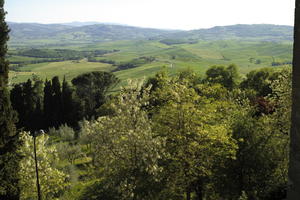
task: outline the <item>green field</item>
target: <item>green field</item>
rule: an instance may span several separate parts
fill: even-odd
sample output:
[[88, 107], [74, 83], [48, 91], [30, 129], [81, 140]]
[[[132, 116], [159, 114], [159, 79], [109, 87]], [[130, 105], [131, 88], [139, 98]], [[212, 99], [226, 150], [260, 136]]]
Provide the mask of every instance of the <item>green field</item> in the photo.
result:
[[[62, 47], [58, 46], [52, 46], [51, 49], [65, 49], [74, 50], [80, 52], [102, 50], [112, 51], [117, 50], [116, 52], [109, 53], [99, 56], [93, 58], [96, 60], [109, 60], [119, 64], [133, 62], [144, 57], [152, 57], [156, 59], [149, 63], [145, 63], [134, 68], [114, 72], [122, 81], [131, 78], [139, 78], [152, 76], [158, 71], [165, 67], [172, 73], [185, 68], [191, 68], [202, 75], [211, 65], [228, 65], [234, 63], [239, 67], [240, 73], [244, 74], [254, 69], [265, 67], [272, 67], [272, 62], [291, 62], [292, 58], [292, 42], [267, 42], [255, 41], [251, 42], [247, 41], [228, 40], [222, 41], [199, 41], [193, 44], [185, 44], [167, 45], [162, 43], [157, 40], [127, 40], [119, 41], [90, 44], [86, 44], [67, 46]], [[68, 81], [80, 74], [87, 72], [100, 70], [109, 71], [116, 69], [115, 65], [98, 62], [88, 62], [87, 58], [77, 60], [69, 60], [58, 62], [45, 62], [34, 64], [30, 64], [26, 63], [14, 71], [10, 72], [10, 82], [15, 83], [22, 82], [35, 75], [43, 79], [49, 79], [54, 76], [65, 77]], [[42, 58], [27, 57], [18, 55], [18, 51], [23, 51], [25, 47], [17, 49], [11, 48], [13, 55], [8, 58], [12, 62], [24, 62], [37, 61], [41, 62]], [[42, 47], [46, 49], [51, 47]]]
[[11, 82], [14, 83], [23, 82], [35, 75], [41, 78], [42, 79], [46, 79], [46, 78], [50, 79], [54, 76], [58, 76], [62, 79], [65, 75], [66, 79], [66, 80], [70, 81], [73, 78], [81, 74], [86, 72], [97, 71], [110, 71], [112, 67], [111, 66], [111, 65], [100, 63], [91, 63], [84, 60], [80, 60], [82, 61], [66, 61], [62, 62], [42, 63], [29, 65], [25, 67], [22, 68], [22, 71], [18, 72], [11, 71], [10, 76]]

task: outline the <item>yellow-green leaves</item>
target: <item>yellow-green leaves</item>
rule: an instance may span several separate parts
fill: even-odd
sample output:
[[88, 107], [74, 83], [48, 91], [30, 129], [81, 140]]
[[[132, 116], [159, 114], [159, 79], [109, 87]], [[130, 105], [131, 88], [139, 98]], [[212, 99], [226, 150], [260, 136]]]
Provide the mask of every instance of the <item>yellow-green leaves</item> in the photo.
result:
[[[155, 185], [160, 177], [158, 175], [162, 169], [158, 165], [158, 161], [161, 156], [163, 142], [162, 138], [155, 135], [152, 130], [151, 123], [146, 112], [143, 108], [148, 104], [149, 88], [145, 88], [142, 92], [142, 84], [137, 82], [129, 82], [128, 86], [123, 88], [119, 96], [111, 102], [111, 107], [114, 112], [112, 115], [98, 118], [94, 123], [85, 124], [85, 129], [88, 133], [92, 133], [94, 138], [93, 145], [95, 156], [95, 162], [98, 169], [101, 169], [101, 175], [106, 178], [110, 179], [111, 183], [117, 184], [121, 193], [122, 199], [142, 199], [146, 196], [151, 194], [152, 189], [149, 185]], [[147, 193], [141, 194], [144, 189]]]
[[204, 86], [199, 88], [205, 95], [199, 95], [194, 88], [189, 86], [183, 81], [174, 79], [171, 84], [167, 85], [154, 93], [157, 97], [164, 99], [163, 104], [154, 116], [155, 122], [154, 127], [157, 133], [166, 139], [166, 158], [170, 162], [164, 167], [174, 173], [166, 175], [172, 177], [174, 181], [183, 188], [193, 188], [195, 183], [204, 180], [212, 175], [214, 168], [223, 163], [228, 159], [234, 159], [237, 146], [236, 141], [231, 136], [230, 121], [230, 117], [226, 116], [233, 105], [227, 102], [215, 97], [214, 91], [204, 90]]
[[[50, 146], [46, 143], [50, 137], [45, 134], [36, 137], [36, 139], [38, 166], [40, 178], [41, 192], [44, 199], [53, 199], [58, 193], [62, 191], [68, 186], [68, 182], [66, 182], [67, 177], [68, 176], [54, 166], [58, 160], [57, 152], [55, 146]], [[20, 181], [21, 195], [21, 199], [33, 199], [37, 197], [36, 181], [35, 168], [34, 156], [33, 145], [33, 137], [26, 132], [22, 132], [20, 136], [24, 144], [20, 149], [20, 153], [24, 156], [20, 163], [20, 169], [19, 173]]]

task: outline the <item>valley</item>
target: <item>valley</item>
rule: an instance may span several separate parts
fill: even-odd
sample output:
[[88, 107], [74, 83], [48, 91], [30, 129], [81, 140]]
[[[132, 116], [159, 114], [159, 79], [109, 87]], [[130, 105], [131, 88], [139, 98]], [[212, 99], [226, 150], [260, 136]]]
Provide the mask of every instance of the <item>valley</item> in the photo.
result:
[[[10, 23], [12, 31], [9, 46], [8, 58], [11, 64], [10, 80], [11, 84], [23, 82], [34, 75], [44, 79], [58, 75], [61, 79], [65, 76], [68, 81], [81, 73], [93, 71], [112, 71], [122, 80], [139, 78], [151, 76], [163, 68], [167, 68], [172, 73], [188, 68], [193, 69], [198, 73], [203, 74], [211, 65], [228, 65], [233, 63], [238, 66], [241, 74], [245, 74], [254, 69], [265, 67], [279, 67], [291, 63], [292, 55], [291, 27], [270, 25], [239, 25], [191, 31], [175, 31], [137, 28], [117, 25], [93, 25], [72, 27], [65, 25], [54, 25], [22, 24]], [[79, 29], [82, 37], [77, 39]], [[263, 39], [268, 36], [268, 40]], [[63, 39], [62, 35], [67, 37]]]

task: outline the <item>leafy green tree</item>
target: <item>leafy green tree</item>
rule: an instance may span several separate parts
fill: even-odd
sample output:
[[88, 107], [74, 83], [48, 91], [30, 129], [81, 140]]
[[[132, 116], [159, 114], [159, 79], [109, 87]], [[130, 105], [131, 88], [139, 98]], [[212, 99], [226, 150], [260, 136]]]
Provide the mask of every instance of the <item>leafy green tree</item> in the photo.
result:
[[206, 77], [205, 81], [212, 83], [218, 83], [230, 90], [234, 89], [238, 84], [239, 76], [236, 65], [232, 64], [225, 68], [224, 66], [213, 66], [209, 68], [206, 72]]
[[76, 159], [82, 157], [83, 155], [82, 150], [81, 152], [81, 147], [78, 145], [65, 143], [61, 143], [57, 145], [57, 150], [58, 148], [59, 155], [62, 160], [66, 160], [71, 164], [73, 165]]
[[81, 120], [83, 121], [79, 122], [80, 128], [79, 139], [78, 137], [79, 141], [80, 144], [85, 146], [86, 151], [86, 155], [92, 157], [92, 161], [96, 160], [95, 159], [95, 154], [93, 150], [93, 142], [96, 136], [92, 130], [90, 130], [90, 129], [92, 122], [90, 122], [86, 120]]
[[268, 100], [274, 105], [275, 111], [272, 115], [269, 116], [273, 118], [274, 125], [271, 125], [274, 127], [283, 134], [285, 135], [289, 135], [289, 133], [291, 125], [291, 118], [292, 96], [291, 98], [292, 90], [292, 72], [290, 68], [285, 68], [278, 73], [278, 78], [273, 81], [272, 81], [270, 86], [272, 90], [272, 94], [268, 96]]
[[[231, 134], [229, 125], [224, 118], [226, 107], [230, 107], [228, 103], [215, 101], [214, 99], [209, 99], [204, 96], [200, 97], [193, 88], [188, 87], [183, 83], [174, 79], [161, 90], [160, 98], [165, 99], [165, 104], [160, 108], [158, 113], [154, 116], [155, 122], [155, 129], [158, 134], [166, 139], [166, 163], [164, 164], [167, 189], [167, 193], [172, 194], [171, 199], [182, 199], [184, 194], [186, 194], [186, 199], [191, 199], [192, 193], [196, 193], [197, 199], [201, 199], [205, 197], [205, 189], [207, 186], [216, 166], [224, 164], [227, 159], [234, 158], [236, 149], [235, 141], [231, 138]], [[222, 109], [223, 113], [220, 112]]]
[[59, 141], [64, 142], [73, 143], [75, 141], [76, 137], [76, 133], [73, 128], [66, 125], [67, 124], [62, 124], [58, 129], [53, 128], [53, 127], [49, 129], [49, 130], [48, 134], [57, 138], [59, 138]]
[[11, 106], [9, 94], [7, 87], [8, 85], [8, 78], [9, 64], [6, 58], [7, 50], [7, 43], [9, 30], [7, 25], [5, 21], [4, 0], [0, 0], [0, 66], [0, 170], [0, 199], [13, 200], [19, 199], [19, 193], [18, 178], [17, 173], [19, 169], [19, 163], [20, 157], [18, 153], [16, 152], [19, 145], [20, 145], [17, 132], [15, 126], [16, 118], [16, 114], [13, 110]]
[[[63, 172], [55, 167], [55, 166], [58, 161], [58, 157], [56, 147], [48, 145], [47, 142], [50, 137], [45, 134], [37, 136], [36, 140], [37, 144], [37, 150], [38, 166], [40, 178], [41, 191], [43, 199], [53, 199], [58, 197], [65, 190], [68, 185], [67, 178], [68, 176]], [[33, 138], [28, 132], [24, 132], [21, 134], [21, 138], [24, 144], [20, 150], [23, 155], [23, 158], [20, 163], [21, 168], [18, 174], [20, 178], [21, 198], [25, 200], [34, 199], [37, 197], [36, 183], [35, 174], [35, 165], [33, 147]]]
[[[121, 93], [118, 97], [111, 105], [114, 110], [114, 114], [110, 116], [101, 117], [89, 126], [85, 125], [86, 131], [95, 133], [93, 145], [96, 156], [95, 163], [99, 170], [101, 176], [111, 180], [111, 184], [118, 188], [122, 196], [120, 199], [155, 199], [157, 187], [159, 182], [159, 174], [161, 170], [158, 166], [158, 162], [161, 156], [163, 140], [154, 134], [151, 128], [151, 123], [146, 112], [141, 108], [148, 103], [148, 89], [141, 92], [142, 84], [130, 83], [128, 87], [122, 89]], [[99, 199], [104, 198], [100, 196]]]
[[276, 79], [277, 73], [273, 73], [275, 72], [271, 69], [269, 68], [262, 68], [264, 69], [254, 70], [250, 72], [246, 75], [246, 79], [241, 82], [240, 87], [243, 89], [250, 89], [255, 91], [257, 96], [266, 96], [272, 93], [272, 91], [270, 87], [271, 81]]
[[109, 89], [116, 85], [119, 81], [119, 79], [113, 74], [109, 72], [95, 71], [96, 72], [92, 72], [80, 75], [72, 80], [72, 84], [75, 86], [78, 97], [83, 101], [84, 107], [84, 113], [85, 113], [84, 117], [89, 117], [89, 118], [96, 115], [96, 109], [98, 108], [105, 103], [107, 93], [108, 93]]
[[160, 106], [162, 106], [165, 102], [166, 100], [160, 97], [161, 91], [168, 83], [169, 85], [170, 78], [167, 71], [164, 68], [162, 71], [158, 72], [155, 76], [148, 79], [144, 87], [148, 88], [149, 87], [151, 88], [150, 91], [149, 105], [147, 107], [150, 116], [158, 110]]
[[240, 112], [236, 114], [232, 127], [233, 131], [233, 137], [238, 141], [238, 150], [236, 156], [236, 160], [229, 162], [225, 165], [226, 171], [222, 174], [226, 174], [221, 181], [222, 182], [220, 190], [229, 199], [238, 198], [245, 191], [249, 199], [280, 199], [284, 198], [284, 194], [277, 193], [284, 188], [286, 182], [287, 164], [287, 152], [288, 137], [277, 130], [277, 126], [273, 128], [273, 119], [268, 116], [263, 116], [257, 119], [252, 117], [254, 112], [249, 107], [249, 110], [244, 110], [241, 106]]
[[88, 184], [81, 193], [78, 198], [78, 200], [87, 200], [85, 199], [94, 200], [118, 200], [122, 199], [122, 195], [120, 190], [118, 189], [118, 185], [114, 185], [112, 182], [107, 179], [98, 180], [94, 181], [93, 182]]

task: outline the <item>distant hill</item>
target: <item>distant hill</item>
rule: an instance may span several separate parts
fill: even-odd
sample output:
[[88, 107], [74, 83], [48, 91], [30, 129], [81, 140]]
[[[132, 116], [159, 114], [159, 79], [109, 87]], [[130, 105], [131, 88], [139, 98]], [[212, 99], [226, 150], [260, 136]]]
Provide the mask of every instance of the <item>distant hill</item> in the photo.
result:
[[8, 22], [9, 27], [11, 30], [10, 35], [12, 40], [13, 39], [21, 40], [24, 39], [35, 39], [39, 38], [48, 37], [59, 31], [64, 31], [69, 29], [73, 27], [71, 27], [66, 25], [58, 24], [48, 24], [28, 23], [20, 23]]
[[117, 25], [95, 24], [97, 25], [92, 25], [77, 27], [70, 29], [57, 32], [56, 37], [66, 39], [70, 38], [74, 40], [80, 40], [85, 39], [93, 41], [123, 40], [146, 39], [159, 36], [173, 32], [174, 31], [161, 30], [157, 29], [145, 28], [133, 27], [131, 26]]
[[223, 26], [217, 26], [212, 28], [206, 29], [202, 29], [189, 31], [185, 31], [164, 35], [164, 37], [162, 38], [173, 39], [199, 40], [229, 40], [233, 39], [242, 40], [246, 40], [269, 41], [293, 41], [293, 27], [291, 26], [280, 25], [262, 24], [249, 25], [237, 24], [239, 25]]
[[90, 43], [106, 41], [129, 40], [150, 40], [163, 40], [167, 44], [175, 44], [187, 42], [194, 42], [198, 40], [241, 40], [245, 41], [249, 40], [260, 41], [293, 41], [293, 26], [285, 26], [265, 24], [253, 25], [243, 25], [219, 26], [207, 29], [203, 29], [188, 31], [182, 31], [166, 30], [147, 28], [143, 28], [123, 25], [103, 24], [92, 24], [98, 22], [75, 22], [67, 24], [48, 24], [26, 23], [18, 23], [8, 22], [9, 26], [11, 30], [10, 35], [11, 37], [10, 44], [28, 44], [49, 44], [53, 43], [57, 44], [84, 43]]
[[87, 22], [83, 22], [73, 21], [75, 22], [64, 23], [61, 25], [65, 25], [77, 27], [92, 25], [100, 24], [111, 25], [125, 25], [123, 24], [116, 23], [104, 22], [92, 22], [94, 21]]
[[28, 43], [36, 41], [40, 41], [44, 40], [45, 43], [49, 42], [52, 43], [54, 42], [59, 43], [74, 43], [78, 42], [83, 43], [85, 42], [88, 43], [106, 41], [127, 40], [146, 39], [156, 37], [175, 32], [170, 30], [164, 30], [148, 28], [143, 28], [121, 25], [101, 24], [87, 25], [79, 26], [79, 24], [72, 26], [72, 23], [68, 25], [64, 24], [47, 24], [25, 23], [17, 23], [9, 22], [8, 24], [11, 30], [10, 35], [11, 38], [10, 43], [14, 44], [15, 43]]

